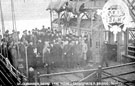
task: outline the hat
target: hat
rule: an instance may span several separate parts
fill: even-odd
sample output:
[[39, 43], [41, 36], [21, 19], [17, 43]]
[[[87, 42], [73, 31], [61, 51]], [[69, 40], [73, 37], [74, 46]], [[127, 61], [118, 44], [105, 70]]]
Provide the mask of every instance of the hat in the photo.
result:
[[9, 33], [9, 30], [6, 30], [5, 33]]
[[104, 44], [108, 44], [108, 42], [106, 41], [104, 41]]

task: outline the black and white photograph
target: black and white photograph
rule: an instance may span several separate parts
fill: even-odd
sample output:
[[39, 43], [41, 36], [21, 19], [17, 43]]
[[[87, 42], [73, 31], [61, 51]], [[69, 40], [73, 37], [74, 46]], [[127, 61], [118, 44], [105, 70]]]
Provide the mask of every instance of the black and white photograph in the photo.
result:
[[0, 86], [135, 86], [135, 0], [0, 0]]

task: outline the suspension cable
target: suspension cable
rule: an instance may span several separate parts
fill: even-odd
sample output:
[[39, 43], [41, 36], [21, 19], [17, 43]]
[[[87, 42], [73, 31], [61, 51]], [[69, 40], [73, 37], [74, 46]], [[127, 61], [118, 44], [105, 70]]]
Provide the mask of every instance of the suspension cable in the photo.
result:
[[17, 42], [17, 49], [18, 57], [20, 58], [19, 45], [18, 44], [18, 35], [16, 25], [15, 13], [14, 4], [13, 0], [11, 0], [11, 5], [12, 17], [13, 29], [15, 32], [13, 33], [17, 38], [17, 39], [15, 39]]
[[2, 29], [2, 37], [5, 32], [5, 29], [4, 20], [2, 8], [1, 0], [0, 1], [0, 5], [1, 17]]

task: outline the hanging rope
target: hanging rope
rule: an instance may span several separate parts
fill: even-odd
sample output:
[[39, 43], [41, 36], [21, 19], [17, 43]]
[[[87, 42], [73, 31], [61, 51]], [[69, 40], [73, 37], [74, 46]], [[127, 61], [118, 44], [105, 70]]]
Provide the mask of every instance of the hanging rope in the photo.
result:
[[18, 35], [16, 25], [15, 12], [14, 8], [14, 4], [13, 0], [11, 0], [11, 5], [12, 17], [13, 29], [14, 31], [13, 36], [14, 34], [16, 38], [17, 37], [15, 40], [16, 43], [17, 41], [17, 50], [18, 56], [20, 59], [20, 55], [18, 43]]
[[5, 28], [4, 21], [3, 13], [2, 9], [1, 0], [0, 1], [0, 8], [1, 14], [1, 18], [2, 30], [2, 37], [5, 32]]
[[11, 0], [11, 5], [12, 17], [13, 29], [15, 31], [17, 31], [16, 26], [16, 21], [15, 16], [14, 5], [13, 0]]
[[[3, 37], [5, 33], [5, 29], [4, 20], [2, 8], [1, 0], [0, 1], [0, 5], [1, 17], [2, 30], [2, 37]], [[7, 47], [1, 47], [4, 49], [4, 53], [5, 57], [9, 58], [8, 57], [8, 53], [7, 44], [5, 44], [3, 45]], [[1, 46], [2, 46], [2, 45], [1, 44]], [[2, 50], [1, 51], [2, 53]]]

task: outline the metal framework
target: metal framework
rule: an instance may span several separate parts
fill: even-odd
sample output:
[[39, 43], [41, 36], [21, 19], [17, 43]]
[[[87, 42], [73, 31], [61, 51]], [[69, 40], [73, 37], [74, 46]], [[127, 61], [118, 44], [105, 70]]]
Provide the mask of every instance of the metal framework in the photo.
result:
[[[128, 83], [132, 84], [135, 83], [135, 82], [119, 77], [121, 76], [128, 75], [134, 73], [135, 73], [135, 71], [128, 72], [116, 75], [114, 75], [108, 72], [106, 72], [106, 70], [118, 68], [122, 67], [127, 66], [135, 65], [135, 62], [130, 62], [132, 63], [128, 63], [114, 66], [107, 67], [103, 67], [103, 69], [100, 65], [99, 67], [95, 69], [81, 70], [77, 71], [65, 72], [56, 73], [46, 74], [39, 74], [38, 78], [40, 79], [42, 77], [47, 77], [56, 76], [65, 75], [79, 73], [90, 72], [92, 73], [82, 79], [78, 81], [75, 82], [83, 82], [91, 77], [95, 74], [97, 74], [97, 81], [99, 82], [105, 79], [111, 78], [112, 79], [124, 84], [125, 85], [129, 86]], [[102, 73], [104, 75], [106, 75], [106, 77], [102, 77]]]

